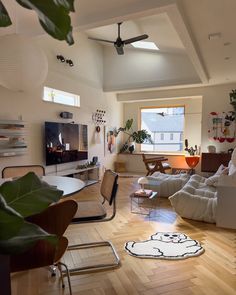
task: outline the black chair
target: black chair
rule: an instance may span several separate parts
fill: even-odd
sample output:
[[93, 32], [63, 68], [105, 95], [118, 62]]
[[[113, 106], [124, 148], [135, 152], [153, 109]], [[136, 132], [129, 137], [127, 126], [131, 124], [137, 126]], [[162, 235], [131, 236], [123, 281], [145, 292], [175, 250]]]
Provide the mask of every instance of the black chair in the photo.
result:
[[[104, 174], [100, 189], [100, 193], [103, 198], [103, 202], [95, 201], [84, 201], [78, 202], [78, 209], [72, 221], [72, 222], [77, 224], [86, 223], [103, 222], [112, 220], [116, 214], [116, 195], [118, 186], [117, 182], [118, 178], [118, 175], [110, 170], [106, 170]], [[118, 256], [114, 247], [110, 241], [101, 241], [99, 242], [95, 242], [72, 245], [71, 244], [68, 248], [69, 251], [98, 247], [109, 247], [112, 251], [113, 257], [115, 258], [114, 262], [108, 263], [104, 263], [88, 265], [83, 267], [77, 267], [69, 269], [70, 273], [77, 273], [90, 272], [95, 271], [104, 270], [117, 267], [120, 265], [120, 260]], [[106, 202], [112, 207], [112, 213], [107, 217], [107, 211], [105, 207]]]

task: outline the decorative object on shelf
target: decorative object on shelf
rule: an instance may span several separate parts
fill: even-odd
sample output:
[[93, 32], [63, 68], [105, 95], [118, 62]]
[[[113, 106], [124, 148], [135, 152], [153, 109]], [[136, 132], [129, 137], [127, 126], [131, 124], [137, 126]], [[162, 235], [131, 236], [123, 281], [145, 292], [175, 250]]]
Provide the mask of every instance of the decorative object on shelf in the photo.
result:
[[190, 168], [191, 170], [189, 175], [194, 174], [194, 169], [197, 165], [199, 163], [200, 157], [200, 148], [198, 148], [196, 144], [193, 149], [193, 147], [188, 148], [190, 147], [188, 145], [188, 141], [189, 140], [185, 139], [185, 152], [186, 150], [189, 154], [189, 156], [186, 155], [185, 158], [185, 160], [187, 164]]
[[207, 149], [209, 153], [216, 153], [216, 147], [214, 145], [210, 145], [206, 147], [208, 148]]
[[208, 136], [210, 140], [213, 140], [221, 142], [220, 143], [224, 142], [228, 142], [230, 143], [235, 141], [236, 131], [235, 111], [229, 111], [227, 112], [211, 112], [209, 115], [209, 119]]
[[92, 160], [91, 164], [94, 165], [96, 165], [98, 161], [98, 157], [96, 156], [95, 155], [92, 159]]
[[66, 65], [67, 64], [71, 67], [75, 66], [74, 65], [73, 61], [71, 59], [67, 59], [63, 56], [62, 55], [58, 55], [56, 56], [58, 60], [62, 63], [65, 63], [66, 61]]
[[120, 151], [121, 153], [127, 151], [127, 150], [129, 147], [129, 143], [132, 142], [139, 144], [148, 143], [152, 143], [151, 135], [149, 134], [147, 130], [144, 129], [136, 131], [133, 131], [132, 127], [133, 121], [133, 119], [128, 119], [125, 124], [125, 127], [121, 127], [117, 129], [114, 129], [114, 136], [116, 137], [118, 136], [120, 132], [122, 132], [127, 135], [128, 135], [128, 137], [124, 144], [121, 148]]
[[27, 144], [25, 138], [25, 122], [24, 122], [20, 120], [0, 120], [0, 157], [13, 156], [22, 155], [26, 153], [27, 151]]
[[[27, 9], [33, 10], [38, 16], [40, 24], [45, 31], [54, 38], [60, 40], [64, 40], [70, 45], [74, 44], [72, 33], [71, 19], [70, 14], [71, 12], [75, 12], [74, 5], [74, 0], [52, 1], [44, 1], [43, 5], [39, 2], [33, 0], [21, 1], [15, 0], [18, 4]], [[8, 27], [12, 25], [11, 19], [5, 7], [1, 0], [0, 2], [0, 27]]]
[[131, 154], [134, 152], [135, 148], [134, 143], [133, 143], [129, 145], [128, 149]]
[[42, 49], [38, 46], [34, 42], [31, 38], [20, 35], [13, 34], [15, 35], [8, 35], [0, 37], [0, 85], [8, 89], [15, 91], [30, 91], [42, 85], [46, 79], [48, 71], [48, 63], [47, 58], [45, 54]]
[[190, 156], [194, 156], [195, 154], [199, 154], [199, 152], [196, 144], [193, 149], [193, 147], [190, 147], [189, 149], [188, 143], [188, 139], [185, 139], [185, 151], [186, 151], [188, 152]]
[[147, 178], [146, 177], [142, 177], [138, 179], [138, 183], [141, 187], [141, 189], [144, 193], [145, 191], [144, 186], [149, 183]]

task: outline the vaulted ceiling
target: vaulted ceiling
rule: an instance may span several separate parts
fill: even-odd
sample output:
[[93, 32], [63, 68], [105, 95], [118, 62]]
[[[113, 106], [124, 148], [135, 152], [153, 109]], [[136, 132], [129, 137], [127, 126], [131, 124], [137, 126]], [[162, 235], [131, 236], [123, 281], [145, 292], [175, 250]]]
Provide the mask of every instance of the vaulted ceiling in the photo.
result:
[[[104, 48], [104, 89], [108, 91], [118, 91], [131, 89], [157, 87], [172, 87], [229, 83], [236, 81], [236, 32], [234, 28], [236, 5], [235, 0], [130, 0], [75, 0], [76, 13], [72, 15], [74, 25], [81, 32], [93, 37], [111, 40], [115, 40], [117, 36], [117, 22], [123, 22], [121, 29], [122, 38], [125, 39], [145, 33], [149, 35], [148, 41], [152, 41], [161, 49], [157, 52], [133, 49], [131, 45], [125, 47], [125, 56], [118, 56], [114, 48], [109, 44], [98, 42]], [[14, 26], [7, 29], [0, 29], [0, 35], [17, 32], [35, 35], [43, 33], [33, 12], [16, 5], [14, 0], [3, 0], [10, 13], [11, 17], [15, 19]], [[128, 73], [126, 77], [122, 77], [122, 73]]]

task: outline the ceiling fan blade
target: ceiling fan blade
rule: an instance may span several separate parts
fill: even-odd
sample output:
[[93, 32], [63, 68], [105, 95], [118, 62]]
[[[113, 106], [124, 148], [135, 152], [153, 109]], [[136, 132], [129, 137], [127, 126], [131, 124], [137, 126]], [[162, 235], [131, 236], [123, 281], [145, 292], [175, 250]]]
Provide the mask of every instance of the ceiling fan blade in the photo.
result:
[[115, 46], [115, 47], [117, 51], [118, 55], [123, 55], [124, 53], [124, 51], [123, 46], [117, 47], [119, 46]]
[[88, 39], [96, 41], [100, 41], [114, 44], [114, 41], [113, 41], [102, 39], [90, 37], [88, 37]]
[[145, 35], [142, 35], [128, 39], [123, 41], [125, 43], [123, 44], [128, 44], [143, 40], [148, 38], [149, 36], [147, 34], [143, 34]]

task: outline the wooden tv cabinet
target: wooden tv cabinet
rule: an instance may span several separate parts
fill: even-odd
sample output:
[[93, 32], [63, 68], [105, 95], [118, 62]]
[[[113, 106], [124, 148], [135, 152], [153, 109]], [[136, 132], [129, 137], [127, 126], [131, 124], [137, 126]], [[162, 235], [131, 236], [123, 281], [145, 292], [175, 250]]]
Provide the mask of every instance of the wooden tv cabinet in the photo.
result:
[[231, 153], [202, 153], [201, 156], [201, 171], [204, 172], [216, 172], [220, 165], [223, 164], [224, 166], [228, 166], [228, 164], [231, 158]]

